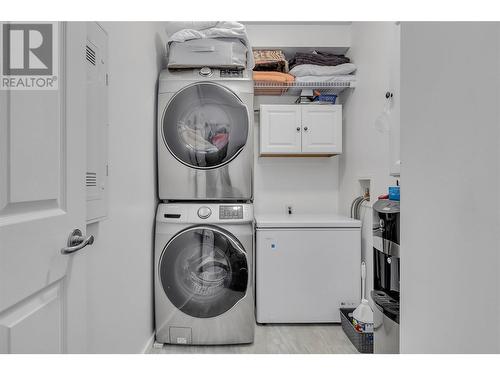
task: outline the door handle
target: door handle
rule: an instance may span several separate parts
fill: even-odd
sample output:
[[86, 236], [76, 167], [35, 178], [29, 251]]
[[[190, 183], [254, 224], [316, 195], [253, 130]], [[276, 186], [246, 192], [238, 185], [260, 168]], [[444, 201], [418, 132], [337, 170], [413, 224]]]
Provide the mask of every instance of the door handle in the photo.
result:
[[304, 126], [304, 131], [308, 131], [308, 127], [306, 126]]
[[92, 245], [94, 242], [94, 236], [92, 235], [86, 238], [82, 234], [81, 230], [75, 229], [70, 235], [68, 239], [67, 246], [61, 249], [61, 254], [71, 254], [78, 251], [82, 249], [88, 245]]

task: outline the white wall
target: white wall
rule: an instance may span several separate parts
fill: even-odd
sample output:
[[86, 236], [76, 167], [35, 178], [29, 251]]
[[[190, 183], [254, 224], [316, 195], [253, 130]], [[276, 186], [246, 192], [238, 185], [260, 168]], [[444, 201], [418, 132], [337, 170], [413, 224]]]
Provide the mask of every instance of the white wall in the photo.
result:
[[136, 353], [141, 351], [153, 332], [153, 235], [156, 204], [156, 142], [155, 137], [156, 115], [156, 86], [164, 45], [161, 39], [163, 27], [158, 23], [119, 22], [106, 22], [102, 25], [109, 35], [109, 70], [110, 74], [109, 95], [109, 215], [107, 220], [88, 226], [87, 233], [96, 235], [96, 240], [89, 254], [88, 317], [89, 352], [102, 353]]
[[252, 46], [257, 48], [266, 47], [277, 47], [281, 48], [292, 47], [329, 47], [333, 46], [345, 49], [350, 46], [351, 26], [349, 22], [242, 22], [245, 24], [249, 40]]
[[[371, 178], [371, 203], [381, 194], [387, 193], [387, 186], [395, 184], [395, 179], [390, 177], [389, 135], [388, 131], [380, 132], [374, 124], [384, 108], [386, 91], [394, 91], [394, 107], [390, 117], [393, 127], [399, 123], [397, 104], [399, 97], [397, 81], [394, 77], [394, 71], [400, 68], [392, 63], [394, 54], [399, 53], [394, 42], [398, 27], [392, 22], [354, 22], [351, 27], [351, 46], [348, 55], [357, 66], [356, 74], [358, 83], [354, 90], [345, 90], [341, 98], [344, 105], [343, 117], [343, 137], [344, 153], [339, 157], [340, 165], [339, 212], [349, 215], [351, 202], [363, 192], [359, 180], [361, 178]], [[370, 204], [365, 203], [361, 211], [363, 224], [362, 229], [362, 257], [367, 263], [367, 295], [372, 289], [373, 284], [372, 259], [372, 210]]]
[[[292, 205], [294, 213], [326, 213], [337, 212], [338, 192], [338, 157], [259, 157], [259, 116], [257, 113], [254, 120], [255, 138], [254, 145], [255, 151], [254, 174], [254, 205], [256, 214], [267, 213], [285, 213], [288, 205]], [[272, 97], [268, 96], [255, 96], [255, 104], [256, 109], [261, 104], [289, 104], [296, 100], [295, 96]]]
[[[404, 23], [402, 27], [401, 80], [401, 154], [403, 162], [401, 172], [404, 182], [401, 224], [402, 257], [401, 266], [401, 352], [406, 353], [478, 353], [500, 352], [499, 276], [499, 234], [500, 222], [498, 202], [499, 182], [499, 91], [500, 63], [499, 24], [493, 23]], [[481, 46], [471, 53], [466, 46]]]
[[[292, 205], [294, 213], [323, 213], [336, 212], [338, 208], [338, 186], [339, 176], [338, 157], [259, 157], [259, 114], [257, 113], [254, 120], [255, 132], [254, 199], [255, 213], [285, 213], [287, 205]], [[320, 22], [316, 23], [306, 22], [245, 22], [250, 42], [254, 47], [271, 47], [284, 48], [288, 51], [287, 47], [323, 47], [331, 50], [332, 47], [339, 47], [342, 52], [350, 46], [350, 23]], [[296, 96], [255, 96], [254, 108], [258, 109], [260, 104], [292, 104], [295, 100]]]

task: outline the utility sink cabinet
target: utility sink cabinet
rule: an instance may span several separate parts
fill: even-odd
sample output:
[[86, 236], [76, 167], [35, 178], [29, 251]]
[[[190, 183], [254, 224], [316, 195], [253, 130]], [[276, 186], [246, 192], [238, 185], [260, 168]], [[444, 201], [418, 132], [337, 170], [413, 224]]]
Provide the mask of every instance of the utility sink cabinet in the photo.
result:
[[330, 156], [342, 153], [342, 105], [296, 104], [294, 105], [260, 105], [260, 156]]

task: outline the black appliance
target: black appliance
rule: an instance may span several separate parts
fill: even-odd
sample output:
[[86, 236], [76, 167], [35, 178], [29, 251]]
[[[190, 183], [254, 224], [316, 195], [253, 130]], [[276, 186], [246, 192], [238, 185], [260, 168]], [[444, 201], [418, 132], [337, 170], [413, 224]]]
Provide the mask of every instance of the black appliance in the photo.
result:
[[370, 293], [375, 305], [374, 314], [374, 353], [399, 353], [399, 328], [400, 316], [399, 309], [400, 287], [400, 202], [386, 199], [379, 199], [373, 206], [374, 221], [373, 226], [373, 252], [374, 290]]

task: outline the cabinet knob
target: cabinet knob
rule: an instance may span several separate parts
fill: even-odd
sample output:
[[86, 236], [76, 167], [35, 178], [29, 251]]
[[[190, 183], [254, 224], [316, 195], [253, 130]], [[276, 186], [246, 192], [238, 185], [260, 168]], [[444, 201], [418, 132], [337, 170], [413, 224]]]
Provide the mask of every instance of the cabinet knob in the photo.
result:
[[306, 125], [304, 128], [304, 131], [307, 131], [308, 129], [308, 127]]
[[298, 127], [296, 128], [297, 132], [300, 132], [300, 127]]

